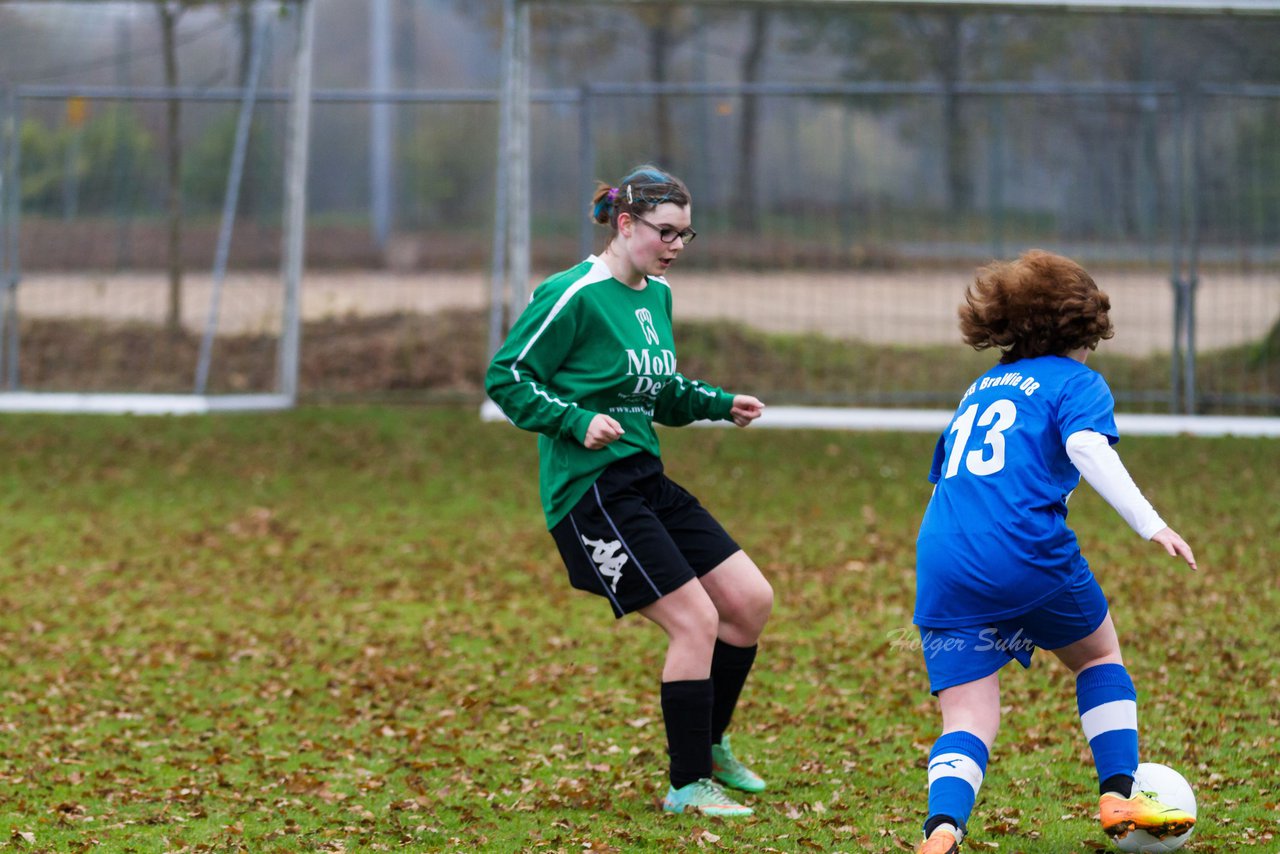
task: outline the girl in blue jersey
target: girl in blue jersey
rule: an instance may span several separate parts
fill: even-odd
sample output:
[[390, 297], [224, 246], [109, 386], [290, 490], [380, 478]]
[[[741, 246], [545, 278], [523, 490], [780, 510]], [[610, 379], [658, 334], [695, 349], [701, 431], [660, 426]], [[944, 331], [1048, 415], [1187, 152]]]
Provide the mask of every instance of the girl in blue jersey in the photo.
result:
[[1125, 667], [1105, 598], [1066, 522], [1068, 497], [1083, 476], [1140, 535], [1196, 567], [1191, 547], [1161, 519], [1139, 490], [1111, 446], [1118, 441], [1113, 398], [1104, 379], [1084, 364], [1089, 353], [1113, 334], [1108, 299], [1084, 269], [1067, 258], [1033, 249], [1011, 263], [996, 263], [980, 270], [959, 313], [964, 342], [977, 349], [999, 349], [1000, 362], [970, 385], [935, 449], [930, 481], [936, 485], [921, 525], [917, 543], [917, 589], [914, 622], [919, 627], [932, 692], [939, 697], [943, 729], [929, 756], [928, 816], [920, 854], [958, 852], [1000, 722], [999, 670], [1012, 659], [1027, 667], [1036, 646], [1050, 651], [1075, 674], [1078, 709], [1099, 777], [1101, 823], [1107, 835], [1121, 839], [1136, 827], [1161, 837], [1182, 834], [1195, 818], [1132, 789], [1138, 758], [1136, 692]]

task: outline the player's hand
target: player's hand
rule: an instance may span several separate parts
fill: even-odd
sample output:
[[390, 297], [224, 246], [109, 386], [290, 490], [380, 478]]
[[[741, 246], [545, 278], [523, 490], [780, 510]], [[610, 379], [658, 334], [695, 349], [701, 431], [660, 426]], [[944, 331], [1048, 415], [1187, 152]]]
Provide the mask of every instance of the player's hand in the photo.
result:
[[1181, 556], [1192, 570], [1197, 570], [1197, 564], [1193, 553], [1189, 545], [1174, 531], [1170, 527], [1165, 527], [1152, 536], [1151, 540], [1163, 546], [1170, 556]]
[[765, 405], [759, 399], [749, 395], [735, 395], [730, 413], [735, 424], [740, 427], [745, 427], [762, 415]]
[[601, 413], [595, 415], [591, 421], [583, 441], [584, 446], [588, 449], [595, 450], [601, 449], [619, 439], [625, 432], [619, 423], [613, 418], [605, 414]]

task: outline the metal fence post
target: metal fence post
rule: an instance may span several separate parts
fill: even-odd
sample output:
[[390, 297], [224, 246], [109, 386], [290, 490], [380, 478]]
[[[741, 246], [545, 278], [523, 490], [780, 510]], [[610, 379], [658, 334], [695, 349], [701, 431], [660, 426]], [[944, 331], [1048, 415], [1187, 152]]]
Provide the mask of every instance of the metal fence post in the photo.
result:
[[[583, 86], [579, 91], [579, 155], [580, 171], [579, 176], [580, 186], [579, 199], [589, 200], [592, 194], [596, 165], [591, 109], [591, 91], [589, 86]], [[594, 236], [594, 220], [588, 216], [580, 220], [579, 241], [579, 258], [585, 258], [592, 253]]]
[[[380, 99], [370, 104], [370, 182], [371, 232], [378, 249], [386, 252], [393, 222], [393, 151], [392, 130], [394, 114], [391, 101]], [[370, 88], [377, 96], [392, 89], [392, 26], [390, 0], [372, 0], [369, 7], [369, 38]]]
[[1190, 113], [1192, 135], [1191, 139], [1190, 176], [1188, 203], [1189, 240], [1188, 259], [1184, 281], [1185, 293], [1184, 332], [1183, 405], [1185, 414], [1194, 414], [1197, 409], [1197, 382], [1196, 378], [1197, 356], [1195, 343], [1196, 337], [1196, 301], [1199, 282], [1199, 266], [1202, 236], [1200, 192], [1203, 185], [1202, 172], [1204, 167], [1205, 147], [1203, 131], [1205, 113], [1200, 92], [1193, 92]]
[[499, 108], [497, 159], [495, 174], [495, 198], [487, 355], [492, 358], [501, 344], [505, 331], [506, 287], [510, 262], [510, 224], [512, 153], [511, 145], [514, 104], [514, 66], [516, 62], [515, 0], [505, 0], [503, 7], [502, 73]]
[[1170, 362], [1169, 412], [1174, 413], [1180, 412], [1180, 400], [1184, 317], [1185, 313], [1185, 298], [1183, 282], [1183, 244], [1186, 228], [1187, 181], [1185, 160], [1186, 156], [1187, 113], [1184, 93], [1179, 92], [1174, 99], [1175, 122], [1174, 120], [1172, 202], [1170, 281], [1173, 304], [1173, 315]]
[[21, 105], [16, 91], [9, 89], [4, 92], [3, 123], [0, 133], [6, 140], [0, 172], [4, 177], [0, 182], [0, 208], [5, 208], [0, 220], [0, 242], [3, 246], [3, 262], [0, 266], [0, 274], [3, 278], [4, 296], [0, 326], [4, 331], [0, 343], [5, 385], [9, 390], [17, 390], [20, 385], [20, 321], [17, 304], [17, 290], [21, 276], [19, 241], [21, 194]]
[[4, 314], [0, 316], [0, 374], [5, 370], [8, 336], [8, 324], [7, 309], [9, 302], [8, 258], [7, 245], [8, 224], [6, 199], [10, 178], [8, 170], [9, 126], [8, 122], [9, 110], [9, 89], [0, 85], [0, 287], [4, 287]]
[[279, 362], [279, 392], [293, 402], [297, 400], [300, 362], [301, 316], [301, 283], [305, 251], [306, 197], [312, 90], [312, 74], [316, 0], [300, 0], [297, 10], [298, 17], [293, 73], [294, 82], [290, 110], [290, 124], [286, 172], [286, 204], [282, 266], [284, 297]]
[[515, 51], [512, 86], [513, 102], [511, 136], [508, 142], [514, 149], [509, 177], [511, 183], [509, 215], [510, 223], [508, 236], [511, 242], [509, 261], [509, 296], [511, 300], [510, 315], [514, 319], [527, 303], [531, 264], [531, 114], [530, 101], [531, 45], [531, 10], [529, 0], [514, 0]]

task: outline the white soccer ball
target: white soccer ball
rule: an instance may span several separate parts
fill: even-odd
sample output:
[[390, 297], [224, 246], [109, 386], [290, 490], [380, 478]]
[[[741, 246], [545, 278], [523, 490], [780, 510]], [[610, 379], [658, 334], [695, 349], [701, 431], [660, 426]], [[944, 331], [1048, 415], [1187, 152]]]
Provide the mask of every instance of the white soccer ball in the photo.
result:
[[[1134, 791], [1154, 792], [1155, 799], [1168, 806], [1180, 808], [1195, 817], [1197, 813], [1196, 799], [1191, 787], [1179, 772], [1167, 766], [1156, 763], [1141, 763], [1134, 774]], [[1123, 852], [1141, 852], [1145, 854], [1176, 851], [1188, 841], [1193, 832], [1193, 828], [1178, 836], [1161, 839], [1141, 830], [1133, 830], [1123, 838], [1115, 840], [1117, 847]]]

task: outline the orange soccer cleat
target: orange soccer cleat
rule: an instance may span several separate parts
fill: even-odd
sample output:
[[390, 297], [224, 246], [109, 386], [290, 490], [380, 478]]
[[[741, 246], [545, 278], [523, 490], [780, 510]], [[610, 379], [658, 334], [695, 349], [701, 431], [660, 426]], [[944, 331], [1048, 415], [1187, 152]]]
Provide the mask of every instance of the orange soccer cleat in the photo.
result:
[[917, 854], [958, 854], [960, 840], [957, 833], [947, 828], [938, 828], [923, 842], [917, 850]]
[[1128, 798], [1122, 798], [1118, 794], [1108, 793], [1100, 797], [1100, 818], [1103, 831], [1112, 839], [1122, 839], [1134, 830], [1142, 830], [1158, 838], [1181, 835], [1192, 828], [1196, 821], [1195, 817], [1181, 809], [1167, 806], [1154, 798], [1155, 793], [1137, 791]]

